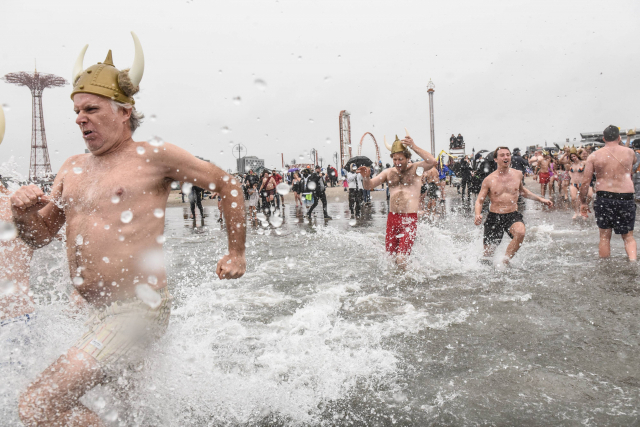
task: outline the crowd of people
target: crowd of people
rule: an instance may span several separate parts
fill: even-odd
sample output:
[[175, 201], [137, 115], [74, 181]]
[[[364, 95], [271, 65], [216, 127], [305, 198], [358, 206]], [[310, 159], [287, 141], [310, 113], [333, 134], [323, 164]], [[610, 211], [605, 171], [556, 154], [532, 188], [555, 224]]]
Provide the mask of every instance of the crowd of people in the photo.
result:
[[[236, 177], [172, 144], [163, 143], [161, 148], [148, 142], [135, 142], [132, 137], [143, 116], [135, 110], [133, 96], [139, 89], [145, 62], [137, 37], [134, 64], [129, 70], [116, 70], [110, 52], [104, 61], [84, 69], [81, 55], [74, 73], [72, 97], [76, 121], [89, 153], [72, 156], [63, 163], [49, 192], [33, 184], [10, 192], [0, 184], [0, 219], [3, 230], [0, 246], [3, 256], [0, 328], [31, 322], [36, 309], [29, 291], [29, 266], [34, 250], [61, 238], [66, 248], [72, 303], [87, 310], [89, 317], [85, 331], [19, 395], [19, 416], [26, 425], [102, 425], [102, 420], [80, 401], [84, 393], [98, 385], [111, 382], [133, 365], [141, 365], [146, 349], [167, 330], [172, 306], [163, 259], [165, 210], [170, 191], [181, 183], [182, 193], [190, 199], [192, 216], [204, 214], [202, 199], [205, 193], [216, 199], [228, 239], [228, 250], [215, 265], [219, 279], [237, 279], [245, 274], [246, 207], [253, 216], [259, 211], [267, 215], [284, 206], [283, 195], [293, 190], [296, 206], [309, 203], [308, 218], [321, 201], [324, 219], [328, 219], [326, 187], [338, 185], [338, 170], [318, 166], [281, 173], [267, 170]], [[474, 223], [481, 226], [486, 201], [488, 211], [484, 224], [485, 255], [489, 258], [506, 233], [512, 238], [502, 262], [508, 263], [523, 243], [526, 231], [522, 215], [516, 210], [520, 196], [552, 207], [553, 202], [543, 197], [557, 180], [559, 193], [574, 200], [577, 216], [588, 217], [591, 196], [600, 236], [599, 253], [604, 258], [609, 256], [612, 233], [621, 235], [629, 260], [636, 260], [636, 244], [633, 235], [638, 188], [634, 189], [640, 163], [638, 140], [622, 144], [618, 127], [610, 126], [603, 131], [603, 147], [594, 151], [567, 147], [558, 156], [545, 152], [520, 157], [519, 150], [501, 146], [483, 158], [463, 158], [448, 164], [417, 145], [408, 133], [388, 147], [393, 165], [356, 165], [340, 172], [349, 195], [349, 211], [357, 217], [373, 189], [386, 189], [388, 209], [384, 249], [399, 268], [406, 268], [416, 236], [420, 214], [444, 198], [446, 179], [459, 175], [463, 198], [477, 192]], [[534, 174], [542, 188], [540, 197], [524, 187], [524, 175]], [[413, 152], [420, 158], [412, 162]]]

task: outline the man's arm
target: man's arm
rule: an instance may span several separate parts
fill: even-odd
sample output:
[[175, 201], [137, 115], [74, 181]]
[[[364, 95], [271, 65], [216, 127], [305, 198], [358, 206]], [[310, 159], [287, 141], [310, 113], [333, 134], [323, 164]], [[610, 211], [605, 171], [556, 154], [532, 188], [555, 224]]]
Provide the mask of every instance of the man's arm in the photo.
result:
[[174, 180], [180, 180], [215, 191], [221, 196], [221, 209], [227, 223], [228, 245], [229, 254], [224, 256], [218, 263], [216, 271], [220, 279], [227, 279], [240, 278], [246, 271], [245, 250], [245, 242], [246, 234], [245, 225], [244, 202], [240, 185], [237, 181], [215, 165], [198, 159], [185, 150], [171, 144], [165, 144], [166, 150], [160, 151], [160, 161], [166, 168], [166, 176]]
[[540, 197], [524, 187], [522, 183], [522, 178], [521, 176], [519, 177], [520, 181], [519, 194], [523, 197], [529, 199], [537, 201], [546, 205], [550, 207], [553, 206], [553, 202], [547, 199]]
[[581, 191], [579, 192], [581, 207], [581, 214], [586, 217], [588, 209], [587, 205], [588, 188], [591, 182], [593, 176], [594, 170], [594, 153], [592, 153], [587, 159], [585, 163], [581, 188], [585, 188], [587, 191]]
[[361, 166], [363, 167], [358, 168], [357, 173], [361, 175], [363, 180], [363, 188], [366, 190], [372, 190], [386, 181], [386, 177], [388, 173], [388, 169], [373, 178], [370, 178], [370, 168], [365, 166]]
[[426, 171], [432, 168], [437, 165], [437, 161], [433, 155], [427, 151], [417, 146], [411, 137], [407, 135], [402, 141], [406, 146], [411, 148], [414, 152], [420, 156], [424, 161], [416, 163], [418, 167], [423, 167]]
[[34, 185], [24, 186], [17, 190], [11, 197], [11, 206], [14, 223], [18, 229], [20, 238], [32, 247], [37, 248], [43, 247], [53, 240], [66, 221], [64, 210], [60, 207], [63, 181], [66, 171], [70, 169], [69, 158], [62, 166], [54, 182], [51, 195], [45, 195], [41, 189]]
[[483, 180], [482, 184], [481, 189], [477, 197], [475, 204], [475, 214], [474, 225], [480, 225], [482, 221], [482, 208], [484, 201], [488, 194], [490, 188], [489, 183], [489, 179], [488, 177]]

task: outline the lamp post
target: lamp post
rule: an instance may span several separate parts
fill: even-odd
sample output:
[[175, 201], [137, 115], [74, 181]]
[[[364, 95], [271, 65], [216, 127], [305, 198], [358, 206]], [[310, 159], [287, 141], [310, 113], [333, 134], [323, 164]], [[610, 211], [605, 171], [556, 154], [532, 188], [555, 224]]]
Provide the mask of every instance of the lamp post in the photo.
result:
[[435, 85], [430, 78], [428, 85], [427, 84], [429, 99], [430, 125], [431, 150], [431, 154], [435, 156], [435, 145], [434, 122], [433, 99], [433, 95], [435, 91]]
[[314, 148], [313, 147], [310, 151], [310, 158], [314, 165], [318, 164], [318, 151]]

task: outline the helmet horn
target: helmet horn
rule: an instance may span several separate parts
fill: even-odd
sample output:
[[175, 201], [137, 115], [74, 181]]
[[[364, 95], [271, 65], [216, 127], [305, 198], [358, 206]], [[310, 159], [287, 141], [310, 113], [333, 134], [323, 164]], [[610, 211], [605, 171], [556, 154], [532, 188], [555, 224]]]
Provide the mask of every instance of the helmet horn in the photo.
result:
[[392, 150], [392, 147], [388, 144], [386, 139], [386, 135], [384, 135], [384, 144], [386, 148], [390, 151]]
[[403, 129], [405, 129], [406, 137], [410, 137], [410, 135], [406, 127]]
[[144, 56], [141, 44], [137, 36], [134, 32], [131, 32], [134, 41], [135, 49], [135, 55], [133, 63], [128, 73], [131, 81], [134, 87], [137, 87], [142, 79], [144, 72]]
[[88, 44], [83, 47], [74, 65], [72, 73], [72, 78], [71, 82], [73, 86], [76, 80], [79, 76], [84, 70], [83, 66], [83, 62], [86, 51], [88, 47]]

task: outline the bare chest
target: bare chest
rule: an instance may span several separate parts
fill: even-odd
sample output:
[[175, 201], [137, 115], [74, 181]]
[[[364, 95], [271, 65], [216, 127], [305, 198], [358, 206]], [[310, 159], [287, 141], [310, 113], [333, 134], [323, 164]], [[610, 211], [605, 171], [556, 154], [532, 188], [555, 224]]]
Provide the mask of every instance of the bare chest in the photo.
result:
[[417, 175], [412, 169], [408, 169], [405, 173], [400, 173], [395, 170], [393, 170], [389, 173], [388, 180], [389, 187], [398, 187], [400, 188], [405, 186], [420, 185], [422, 181], [422, 177]]

